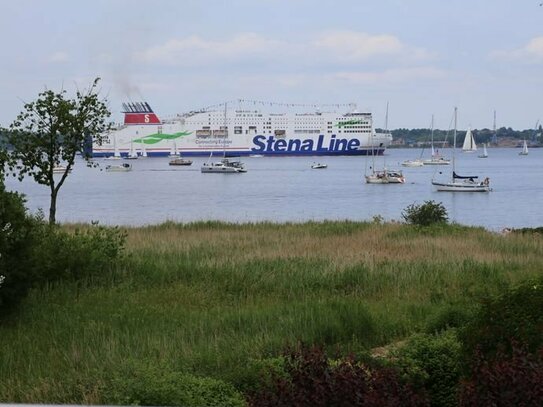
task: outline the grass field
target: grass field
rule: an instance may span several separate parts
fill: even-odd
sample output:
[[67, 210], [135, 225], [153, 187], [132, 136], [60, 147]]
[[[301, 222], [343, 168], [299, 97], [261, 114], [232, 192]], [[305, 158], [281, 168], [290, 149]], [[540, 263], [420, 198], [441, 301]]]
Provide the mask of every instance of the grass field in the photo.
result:
[[0, 401], [74, 403], [100, 403], [105, 376], [132, 361], [143, 360], [179, 371], [222, 379], [243, 390], [254, 384], [261, 359], [276, 357], [286, 345], [301, 340], [347, 351], [362, 352], [400, 340], [430, 327], [451, 309], [470, 310], [483, 297], [511, 284], [540, 274], [543, 269], [543, 239], [529, 235], [500, 235], [480, 229], [451, 225], [424, 229], [398, 224], [339, 222], [292, 224], [249, 224], [235, 225], [211, 222], [180, 225], [169, 223], [158, 226], [128, 229], [125, 256], [121, 266], [104, 271], [102, 276], [83, 281], [59, 283], [32, 291], [12, 320], [0, 327]]

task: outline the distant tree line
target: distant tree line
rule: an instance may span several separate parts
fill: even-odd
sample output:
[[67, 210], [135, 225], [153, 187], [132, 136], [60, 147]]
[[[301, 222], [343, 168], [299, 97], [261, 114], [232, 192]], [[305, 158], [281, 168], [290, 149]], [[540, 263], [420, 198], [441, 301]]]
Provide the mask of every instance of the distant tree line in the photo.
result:
[[[496, 136], [498, 140], [506, 138], [522, 140], [525, 139], [534, 143], [543, 142], [543, 129], [540, 124], [537, 129], [514, 130], [510, 127], [502, 127], [496, 130]], [[429, 142], [431, 139], [431, 130], [427, 128], [418, 128], [414, 129], [400, 128], [399, 129], [389, 130], [394, 139], [404, 139], [407, 145], [420, 142]], [[473, 134], [478, 143], [490, 143], [493, 141], [494, 133], [493, 129], [484, 128], [482, 129], [472, 129]], [[452, 145], [453, 140], [453, 130], [444, 130], [434, 129], [434, 143], [438, 145], [446, 140]], [[462, 143], [467, 131], [457, 131], [457, 144]], [[382, 132], [384, 129], [376, 129], [377, 132]]]

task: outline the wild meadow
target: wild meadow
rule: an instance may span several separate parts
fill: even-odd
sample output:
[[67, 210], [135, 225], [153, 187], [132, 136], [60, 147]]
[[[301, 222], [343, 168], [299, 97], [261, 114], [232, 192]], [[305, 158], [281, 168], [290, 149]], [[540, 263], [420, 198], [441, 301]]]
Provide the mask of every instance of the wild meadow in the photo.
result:
[[361, 223], [345, 221], [295, 224], [232, 224], [205, 222], [184, 225], [172, 223], [126, 230], [126, 244], [122, 261], [97, 275], [79, 280], [60, 281], [32, 290], [17, 312], [0, 325], [0, 402], [102, 403], [106, 399], [108, 379], [132, 364], [141, 364], [222, 380], [243, 392], [255, 385], [264, 366], [270, 365], [286, 346], [299, 342], [324, 344], [328, 349], [370, 355], [374, 349], [401, 341], [416, 333], [432, 331], [450, 323], [449, 315], [470, 313], [482, 299], [518, 282], [540, 275], [543, 268], [543, 240], [539, 235], [521, 234], [502, 235], [481, 229], [452, 225], [440, 225], [424, 228], [404, 224], [372, 222]]

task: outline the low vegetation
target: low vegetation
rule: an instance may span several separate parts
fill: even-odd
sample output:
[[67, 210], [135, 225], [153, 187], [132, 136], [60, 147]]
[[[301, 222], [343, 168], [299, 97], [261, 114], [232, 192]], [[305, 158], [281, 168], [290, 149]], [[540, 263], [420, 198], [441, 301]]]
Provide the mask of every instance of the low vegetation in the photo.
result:
[[[329, 385], [338, 386], [342, 379], [356, 378], [370, 390], [361, 399], [375, 396], [379, 383], [368, 384], [367, 369], [395, 380], [396, 390], [414, 395], [412, 405], [476, 405], [482, 386], [470, 379], [480, 366], [470, 354], [481, 331], [489, 334], [479, 358], [497, 369], [515, 356], [510, 340], [515, 338], [517, 315], [534, 325], [517, 338], [531, 361], [543, 344], [536, 339], [542, 320], [531, 311], [540, 309], [540, 288], [541, 281], [543, 239], [537, 234], [512, 233], [503, 235], [443, 222], [420, 228], [394, 223], [344, 221], [295, 224], [229, 224], [214, 222], [163, 225], [121, 230], [81, 225], [63, 226], [37, 246], [46, 273], [31, 284], [15, 312], [1, 315], [0, 327], [0, 401], [31, 403], [241, 405], [273, 399], [281, 379], [291, 387], [288, 397], [297, 397], [293, 379], [306, 354], [296, 345], [302, 343], [321, 352], [308, 360], [339, 376]], [[351, 395], [322, 393], [321, 402]], [[539, 380], [537, 363], [529, 383]], [[503, 315], [503, 321], [492, 326], [495, 314]], [[500, 306], [505, 311], [492, 313], [490, 308]], [[9, 284], [7, 277], [0, 289], [0, 294]], [[289, 357], [285, 349], [299, 349]], [[378, 358], [375, 349], [384, 350]], [[503, 352], [485, 351], [500, 348]]]
[[402, 213], [402, 217], [407, 223], [420, 226], [428, 226], [436, 224], [446, 224], [448, 221], [448, 216], [447, 211], [443, 204], [431, 200], [419, 205], [415, 204], [409, 205]]

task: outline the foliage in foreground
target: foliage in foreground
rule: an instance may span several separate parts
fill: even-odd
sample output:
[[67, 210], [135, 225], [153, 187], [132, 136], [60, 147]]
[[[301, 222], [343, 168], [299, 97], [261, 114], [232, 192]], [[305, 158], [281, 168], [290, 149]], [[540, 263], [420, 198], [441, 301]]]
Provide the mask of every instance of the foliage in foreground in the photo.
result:
[[471, 375], [467, 380], [463, 381], [461, 388], [459, 405], [463, 407], [494, 406], [513, 406], [536, 407], [543, 405], [543, 346], [535, 353], [529, 352], [527, 348], [513, 341], [510, 347], [510, 353], [506, 354], [500, 351], [496, 356], [490, 359], [484, 356], [481, 352], [477, 351], [472, 362], [473, 367]]
[[328, 406], [428, 406], [428, 399], [422, 394], [418, 393], [408, 384], [402, 381], [397, 371], [390, 368], [373, 368], [365, 365], [355, 358], [351, 357], [334, 362], [330, 361], [323, 349], [319, 347], [307, 347], [302, 345], [285, 353], [284, 374], [274, 374], [269, 384], [262, 387], [248, 398], [250, 405], [257, 407], [276, 406], [321, 407]]
[[451, 407], [457, 405], [457, 393], [459, 380], [461, 376], [461, 360], [460, 355], [461, 345], [457, 338], [456, 330], [452, 329], [438, 335], [424, 334], [413, 335], [406, 343], [393, 353], [394, 364], [399, 367], [405, 376], [418, 388], [426, 391], [432, 406]]
[[511, 343], [520, 343], [526, 346], [528, 351], [534, 353], [543, 346], [543, 275], [538, 278], [528, 280], [513, 288], [504, 290], [500, 295], [484, 299], [480, 310], [477, 314], [461, 332], [461, 340], [463, 344], [463, 351], [466, 359], [470, 359], [476, 352], [481, 353], [486, 358], [491, 358], [500, 353], [511, 354], [512, 350]]
[[6, 310], [14, 308], [26, 295], [30, 288], [61, 280], [72, 280], [102, 274], [112, 267], [119, 258], [123, 249], [125, 236], [118, 228], [92, 227], [70, 233], [54, 225], [48, 225], [39, 217], [32, 216], [27, 213], [22, 196], [16, 193], [6, 191], [0, 182], [0, 273], [2, 280], [0, 291], [0, 309], [4, 311], [0, 315], [6, 315]]
[[132, 361], [122, 366], [107, 383], [103, 398], [102, 403], [112, 405], [174, 406], [208, 406], [241, 407], [246, 405], [243, 396], [230, 385], [222, 381], [210, 378], [197, 377], [187, 373], [176, 372], [166, 365], [146, 362], [138, 362]]
[[442, 203], [438, 203], [432, 200], [429, 200], [420, 205], [412, 204], [407, 207], [402, 213], [402, 217], [407, 223], [420, 226], [428, 226], [434, 224], [444, 224], [448, 222], [448, 215], [446, 209]]
[[26, 214], [23, 197], [16, 193], [6, 191], [3, 185], [0, 181], [0, 277], [2, 281], [0, 285], [0, 310], [15, 304], [24, 296], [35, 279], [37, 272], [33, 254], [33, 250], [37, 244], [36, 235], [37, 222]]
[[[397, 342], [417, 332], [443, 332], [452, 327], [462, 328], [472, 317], [479, 298], [492, 295], [513, 283], [536, 275], [543, 265], [540, 254], [543, 241], [539, 238], [513, 234], [502, 236], [479, 229], [446, 225], [423, 230], [405, 225], [333, 222], [285, 225], [204, 223], [189, 225], [167, 225], [130, 229], [127, 244], [129, 254], [120, 265], [95, 273], [101, 277], [74, 281], [68, 276], [32, 291], [17, 316], [17, 323], [0, 326], [0, 400], [15, 402], [81, 404], [104, 404], [116, 395], [106, 394], [111, 382], [102, 372], [133, 371], [124, 365], [132, 359], [147, 360], [153, 365], [167, 359], [173, 363], [171, 370], [224, 381], [244, 392], [258, 388], [258, 371], [275, 361], [285, 345], [301, 340], [347, 354]], [[415, 390], [430, 370], [444, 375], [430, 378], [428, 394], [433, 404], [431, 389], [446, 380], [445, 371], [435, 368], [434, 360], [447, 360], [449, 355], [437, 355], [438, 344], [424, 344], [428, 357], [417, 351], [410, 354], [413, 375], [399, 371], [400, 379], [412, 378]], [[441, 342], [442, 338], [429, 336], [424, 340]], [[135, 393], [118, 391], [119, 398]]]

